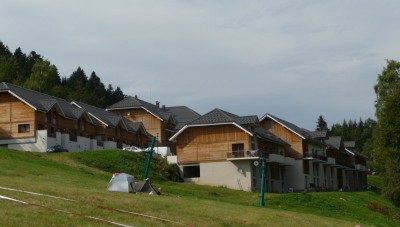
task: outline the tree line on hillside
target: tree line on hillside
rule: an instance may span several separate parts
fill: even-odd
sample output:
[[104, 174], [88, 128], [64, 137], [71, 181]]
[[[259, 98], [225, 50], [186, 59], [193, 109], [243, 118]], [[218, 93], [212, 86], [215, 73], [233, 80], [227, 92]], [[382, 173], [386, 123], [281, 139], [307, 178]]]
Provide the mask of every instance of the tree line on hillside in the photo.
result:
[[69, 101], [79, 101], [102, 108], [104, 108], [123, 99], [125, 96], [122, 90], [118, 86], [115, 90], [110, 83], [106, 88], [94, 71], [88, 77], [82, 68], [78, 67], [69, 77], [60, 77], [57, 67], [34, 51], [26, 55], [19, 47], [12, 53], [7, 46], [0, 41], [0, 82], [8, 82], [26, 88], [65, 99]]
[[327, 131], [329, 136], [341, 136], [343, 141], [355, 141], [355, 146], [356, 151], [364, 155], [372, 161], [373, 137], [373, 132], [377, 123], [374, 119], [369, 118], [364, 121], [360, 118], [358, 122], [355, 120], [350, 119], [348, 120], [344, 119], [342, 123], [334, 123], [329, 129], [327, 122], [321, 114], [318, 118], [316, 128], [317, 131]]
[[373, 87], [376, 95], [375, 108], [375, 115], [377, 120], [368, 119], [365, 121], [344, 120], [342, 124], [333, 124], [330, 130], [328, 130], [327, 124], [322, 115], [318, 118], [316, 130], [327, 130], [330, 135], [335, 135], [342, 136], [344, 140], [352, 140], [356, 141], [357, 150], [368, 157], [370, 161], [368, 166], [373, 168], [383, 179], [384, 186], [382, 190], [383, 195], [392, 201], [396, 206], [400, 206], [400, 62], [395, 60], [387, 60], [387, 64], [383, 69], [382, 73], [378, 75], [377, 84]]

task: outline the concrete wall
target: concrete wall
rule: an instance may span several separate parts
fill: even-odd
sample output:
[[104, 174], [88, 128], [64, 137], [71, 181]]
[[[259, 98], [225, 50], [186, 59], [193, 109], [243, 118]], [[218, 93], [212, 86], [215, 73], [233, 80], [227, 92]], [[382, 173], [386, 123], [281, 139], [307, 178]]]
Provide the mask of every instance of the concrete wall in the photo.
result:
[[112, 141], [105, 141], [103, 142], [104, 144], [103, 148], [106, 149], [116, 149], [117, 147], [117, 143]]
[[35, 134], [35, 138], [15, 139], [1, 140], [0, 144], [8, 144], [8, 148], [10, 149], [26, 151], [42, 152], [46, 152], [47, 148], [56, 145], [61, 145], [67, 149], [72, 152], [77, 151], [81, 151], [93, 149], [93, 150], [106, 149], [116, 149], [117, 145], [116, 142], [110, 141], [104, 141], [104, 147], [100, 146], [97, 146], [97, 140], [84, 137], [78, 136], [76, 141], [70, 141], [70, 135], [56, 132], [56, 137], [47, 137], [47, 130], [37, 130]]
[[47, 130], [40, 130], [36, 131], [35, 139], [23, 140], [24, 139], [12, 141], [16, 143], [12, 143], [8, 144], [8, 148], [10, 149], [26, 151], [46, 152], [46, 151], [48, 144]]
[[[200, 178], [185, 178], [185, 181], [189, 182], [193, 182], [204, 185], [219, 186], [226, 187], [232, 189], [247, 191], [252, 191], [251, 179], [252, 175], [251, 170], [252, 161], [246, 160], [242, 160], [233, 162], [229, 161], [218, 162], [200, 163]], [[183, 166], [180, 168], [183, 169]]]
[[301, 191], [305, 189], [305, 174], [303, 174], [303, 160], [295, 160], [295, 164], [292, 166], [286, 166], [285, 169], [284, 174], [284, 178], [287, 183], [286, 187], [291, 188], [292, 188], [296, 191]]

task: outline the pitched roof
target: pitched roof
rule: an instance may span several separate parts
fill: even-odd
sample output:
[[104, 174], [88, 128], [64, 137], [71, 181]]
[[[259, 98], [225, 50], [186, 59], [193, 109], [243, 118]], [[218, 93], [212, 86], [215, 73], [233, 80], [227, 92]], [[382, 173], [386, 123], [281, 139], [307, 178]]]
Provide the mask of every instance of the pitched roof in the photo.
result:
[[279, 123], [302, 138], [305, 139], [308, 137], [309, 138], [311, 138], [311, 136], [309, 133], [309, 131], [303, 128], [301, 128], [296, 125], [292, 123], [279, 118], [267, 113], [262, 117], [260, 121], [262, 121], [267, 117]]
[[258, 122], [258, 116], [248, 116], [242, 117], [217, 108], [205, 114], [190, 122], [180, 129], [175, 135], [171, 137], [170, 141], [175, 140], [178, 135], [183, 132], [186, 128], [191, 127], [203, 126], [216, 125], [221, 125], [232, 124], [236, 126], [250, 135], [253, 136], [253, 132], [247, 127], [249, 124], [254, 124]]
[[166, 107], [166, 112], [170, 114], [174, 119], [177, 124], [176, 125], [175, 129], [178, 130], [182, 128], [183, 126], [201, 116], [201, 115], [196, 112], [193, 110], [185, 106], [177, 106], [173, 107]]
[[323, 139], [327, 138], [327, 131], [325, 130], [321, 131], [314, 131], [309, 133], [312, 138], [319, 139]]
[[344, 141], [343, 143], [346, 148], [355, 148], [355, 141]]
[[338, 150], [340, 150], [342, 140], [341, 136], [331, 136], [326, 140], [325, 141], [325, 142], [327, 145], [332, 147]]
[[162, 121], [166, 121], [170, 119], [171, 116], [172, 115], [156, 105], [147, 102], [140, 99], [136, 97], [127, 97], [122, 100], [106, 108], [106, 110], [126, 109], [131, 108], [142, 108], [144, 109], [158, 118]]
[[122, 117], [116, 114], [97, 107], [84, 103], [76, 101], [74, 101], [70, 103], [79, 108], [81, 108], [88, 112], [92, 117], [109, 127], [116, 127], [118, 124], [122, 119]]
[[77, 108], [69, 104], [66, 100], [35, 91], [20, 87], [3, 81], [0, 85], [0, 92], [8, 92], [17, 98], [37, 111], [48, 112], [53, 106], [57, 106], [57, 108], [61, 113], [64, 117], [72, 119], [78, 119], [74, 111]]
[[197, 125], [212, 124], [231, 123], [235, 123], [239, 125], [244, 125], [253, 123], [253, 124], [257, 122], [259, 117], [255, 116], [247, 116], [241, 117], [223, 110], [217, 108], [205, 114], [190, 122], [188, 125]]
[[316, 144], [323, 145], [325, 146], [326, 145], [322, 142], [313, 137], [313, 132], [310, 131], [306, 129], [300, 127], [292, 123], [279, 118], [267, 113], [262, 117], [260, 121], [262, 121], [266, 118], [269, 118], [280, 124], [287, 129], [292, 132], [296, 134], [303, 139], [304, 139]]

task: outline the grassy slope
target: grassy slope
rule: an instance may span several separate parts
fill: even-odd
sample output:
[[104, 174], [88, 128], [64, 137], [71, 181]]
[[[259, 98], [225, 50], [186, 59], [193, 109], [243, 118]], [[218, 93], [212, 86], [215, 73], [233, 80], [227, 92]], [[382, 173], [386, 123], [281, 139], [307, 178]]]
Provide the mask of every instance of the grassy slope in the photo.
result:
[[[70, 211], [80, 214], [90, 215], [136, 226], [159, 226], [161, 222], [140, 217], [97, 208], [103, 206], [133, 211], [170, 219], [176, 221], [197, 226], [240, 226], [244, 225], [263, 226], [308, 226], [317, 224], [321, 226], [354, 226], [355, 224], [383, 226], [395, 226], [400, 224], [388, 216], [368, 210], [368, 205], [372, 202], [380, 204], [391, 210], [391, 214], [400, 211], [373, 192], [343, 193], [336, 192], [324, 193], [294, 194], [268, 194], [266, 198], [267, 208], [258, 208], [258, 193], [243, 192], [221, 188], [217, 188], [197, 185], [167, 182], [151, 175], [155, 185], [163, 187], [164, 196], [153, 196], [106, 192], [106, 187], [112, 172], [116, 172], [114, 168], [121, 169], [125, 172], [132, 173], [136, 176], [141, 174], [141, 167], [134, 170], [140, 163], [132, 165], [130, 161], [120, 161], [134, 159], [133, 155], [114, 151], [93, 154], [93, 152], [53, 154], [31, 153], [10, 151], [0, 148], [0, 186], [16, 188], [75, 199], [79, 202], [69, 202], [0, 189], [0, 195], [7, 196], [29, 202]], [[86, 218], [81, 215], [68, 215], [54, 211], [32, 206], [21, 205], [6, 201], [0, 199], [0, 225], [16, 226], [41, 225], [48, 226], [54, 224], [58, 226], [83, 225], [106, 225]], [[74, 161], [76, 160], [103, 169], [91, 168]], [[139, 157], [138, 161], [143, 162]]]

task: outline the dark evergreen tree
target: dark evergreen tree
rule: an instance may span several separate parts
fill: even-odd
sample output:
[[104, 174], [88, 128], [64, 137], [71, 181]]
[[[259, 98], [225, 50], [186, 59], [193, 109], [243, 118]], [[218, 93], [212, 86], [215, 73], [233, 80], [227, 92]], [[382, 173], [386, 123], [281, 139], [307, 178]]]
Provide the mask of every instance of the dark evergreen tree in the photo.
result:
[[325, 119], [321, 114], [318, 118], [317, 123], [316, 130], [319, 131], [327, 131], [328, 129], [328, 125]]
[[106, 90], [104, 85], [94, 71], [92, 73], [88, 81], [87, 81], [85, 89], [86, 89], [86, 100], [85, 98], [86, 103], [99, 107], [104, 108], [107, 106], [106, 103]]
[[0, 58], [3, 57], [10, 57], [12, 54], [9, 49], [8, 46], [4, 45], [4, 44], [1, 40], [0, 42]]
[[85, 98], [85, 88], [87, 81], [87, 77], [84, 71], [84, 70], [79, 67], [78, 67], [76, 71], [75, 70], [67, 80], [66, 86], [69, 92], [68, 96], [68, 100], [71, 101], [79, 101], [83, 102]]

